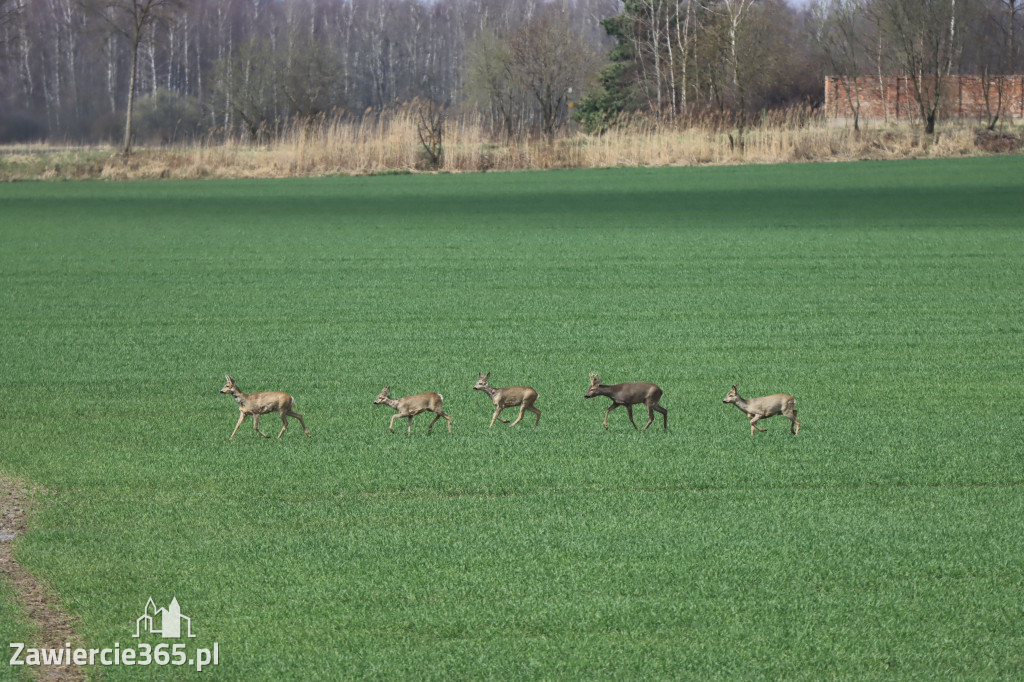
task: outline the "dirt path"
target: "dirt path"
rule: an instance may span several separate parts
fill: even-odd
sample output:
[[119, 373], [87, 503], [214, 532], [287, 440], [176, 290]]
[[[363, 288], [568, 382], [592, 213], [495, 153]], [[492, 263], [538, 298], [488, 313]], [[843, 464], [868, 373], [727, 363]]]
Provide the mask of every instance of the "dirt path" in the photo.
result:
[[[30, 504], [29, 490], [20, 482], [0, 475], [0, 577], [12, 587], [23, 613], [35, 632], [34, 641], [25, 644], [30, 647], [41, 648], [61, 649], [70, 641], [73, 647], [80, 639], [74, 631], [72, 618], [58, 608], [56, 601], [49, 589], [20, 566], [13, 555], [13, 544], [19, 536], [27, 532], [27, 517]], [[88, 677], [79, 666], [39, 666], [27, 669], [39, 680], [84, 680]]]

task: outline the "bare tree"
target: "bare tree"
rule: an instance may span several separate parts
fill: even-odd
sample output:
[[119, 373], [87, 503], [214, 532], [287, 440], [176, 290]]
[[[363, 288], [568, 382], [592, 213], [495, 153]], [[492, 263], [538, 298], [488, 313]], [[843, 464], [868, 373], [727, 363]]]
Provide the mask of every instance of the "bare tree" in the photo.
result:
[[1005, 6], [1005, 21], [1000, 23], [1004, 28], [1006, 47], [1006, 65], [1007, 73], [1011, 74], [1015, 73], [1016, 65], [1017, 49], [1015, 32], [1016, 17], [1017, 7], [1016, 0], [1002, 0], [1001, 4]]
[[746, 92], [747, 86], [745, 78], [741, 78], [740, 45], [740, 31], [752, 7], [757, 0], [720, 0], [720, 6], [719, 10], [725, 18], [727, 27], [729, 66], [730, 75], [738, 100], [738, 109], [742, 117], [746, 105]]
[[1012, 98], [1016, 79], [1010, 76], [1015, 73], [1018, 56], [1016, 42], [1017, 0], [991, 0], [980, 3], [979, 12], [975, 18], [974, 26], [969, 25], [967, 30], [974, 30], [968, 41], [968, 59], [973, 59], [975, 71], [980, 72], [982, 93], [985, 108], [987, 129], [992, 131], [1003, 117]]
[[[21, 8], [19, 4], [13, 0], [0, 0], [0, 29], [4, 29], [15, 22], [17, 14]], [[0, 40], [6, 34], [0, 33]]]
[[428, 99], [424, 101], [414, 100], [413, 105], [418, 137], [430, 168], [437, 170], [443, 165], [443, 141], [446, 118], [445, 110], [433, 100]]
[[[21, 3], [13, 0], [0, 0], [0, 88], [4, 82], [8, 64], [10, 46], [14, 41], [17, 34], [16, 25], [20, 20]], [[4, 128], [4, 122], [0, 119], [0, 129]], [[0, 97], [0, 103], [6, 98]]]
[[866, 67], [865, 60], [867, 52], [864, 42], [868, 35], [868, 27], [863, 0], [826, 0], [811, 7], [814, 20], [814, 38], [834, 76], [840, 77], [842, 88], [853, 116], [854, 131], [858, 131], [861, 105], [861, 76]]
[[225, 121], [225, 127], [235, 131], [239, 126], [249, 138], [256, 141], [268, 130], [268, 126], [275, 126], [278, 118], [276, 94], [274, 90], [276, 64], [273, 50], [267, 39], [255, 37], [232, 47], [232, 51], [217, 61], [215, 65], [212, 92], [218, 120]]
[[882, 19], [884, 29], [899, 58], [901, 67], [908, 75], [926, 134], [933, 134], [944, 96], [944, 77], [950, 74], [961, 50], [962, 35], [957, 31], [958, 19], [965, 10], [966, 0], [877, 0], [877, 9]]
[[541, 134], [550, 141], [568, 118], [568, 105], [572, 95], [581, 92], [595, 77], [602, 58], [595, 48], [570, 29], [566, 16], [553, 6], [538, 7], [532, 18], [507, 34], [482, 29], [468, 51], [467, 68], [471, 91], [483, 96], [491, 109], [501, 121], [505, 137], [511, 139], [517, 137], [522, 129], [523, 118], [530, 113], [534, 114]]
[[18, 33], [14, 30], [18, 21], [21, 8], [20, 3], [13, 0], [0, 0], [0, 75], [3, 75], [4, 63], [8, 56], [8, 45], [14, 41], [14, 37]]
[[489, 30], [482, 30], [472, 45], [468, 48], [467, 67], [470, 94], [479, 96], [486, 100], [492, 115], [500, 121], [505, 140], [512, 140], [520, 135], [522, 128], [522, 117], [528, 95], [520, 81], [512, 60], [512, 55], [508, 40]]
[[130, 155], [132, 143], [132, 123], [140, 47], [146, 34], [156, 23], [169, 17], [186, 6], [189, 0], [82, 0], [84, 5], [104, 20], [111, 30], [125, 37], [129, 41], [130, 59], [129, 80], [125, 118], [124, 139], [122, 149], [125, 156]]
[[552, 141], [557, 131], [567, 121], [569, 100], [574, 91], [580, 91], [595, 78], [600, 64], [600, 57], [596, 51], [570, 30], [565, 18], [553, 5], [538, 11], [534, 19], [518, 30], [511, 38], [509, 43], [512, 63], [520, 81], [531, 95], [537, 108], [541, 132], [548, 141]]

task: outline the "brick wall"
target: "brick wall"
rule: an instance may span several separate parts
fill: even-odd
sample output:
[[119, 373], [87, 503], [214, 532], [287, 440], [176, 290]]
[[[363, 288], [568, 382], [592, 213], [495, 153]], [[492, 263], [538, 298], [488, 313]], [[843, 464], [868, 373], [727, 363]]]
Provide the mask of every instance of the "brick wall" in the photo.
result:
[[[914, 96], [914, 87], [911, 78], [903, 76], [889, 76], [882, 79], [875, 77], [861, 77], [851, 80], [840, 77], [827, 77], [825, 81], [825, 111], [828, 118], [836, 120], [852, 119], [851, 94], [855, 102], [860, 101], [860, 120], [914, 120], [920, 117], [920, 111]], [[1024, 118], [1024, 75], [990, 76], [987, 83], [981, 76], [950, 76], [942, 79], [943, 97], [939, 112], [939, 119], [959, 118], [977, 120], [988, 120], [989, 112], [996, 112], [1001, 98], [1001, 121]], [[985, 96], [986, 84], [988, 91], [988, 105]]]

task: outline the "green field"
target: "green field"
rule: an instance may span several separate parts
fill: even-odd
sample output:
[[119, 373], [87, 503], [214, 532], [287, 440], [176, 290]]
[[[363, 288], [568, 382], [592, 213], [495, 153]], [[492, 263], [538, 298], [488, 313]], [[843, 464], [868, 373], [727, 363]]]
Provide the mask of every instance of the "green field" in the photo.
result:
[[[29, 532], [14, 546], [21, 564], [51, 584], [88, 647], [139, 646], [134, 630], [148, 598], [165, 607], [176, 596], [196, 635], [188, 647], [219, 646], [219, 665], [203, 672], [224, 679], [629, 679], [1024, 678], [1024, 419], [1019, 406], [1024, 378], [1024, 156], [990, 159], [787, 166], [241, 181], [0, 185], [0, 382], [0, 472], [42, 487]], [[239, 410], [220, 390], [227, 372], [244, 391], [285, 390], [294, 395], [313, 438], [294, 421], [282, 440], [259, 438], [248, 420], [229, 443]], [[583, 400], [591, 371], [608, 382], [651, 381], [663, 387], [670, 428], [636, 433], [620, 408], [601, 426], [608, 399]], [[471, 390], [480, 371], [496, 386], [527, 384], [538, 390], [541, 424], [487, 428], [493, 410], [485, 395]], [[734, 382], [746, 398], [783, 391], [795, 395], [803, 429], [795, 439], [781, 416], [760, 423], [769, 430], [751, 439], [745, 416], [722, 400]], [[455, 427], [428, 435], [426, 414], [387, 433], [393, 409], [371, 403], [386, 384], [394, 396], [440, 391]], [[104, 680], [193, 676], [188, 667], [103, 667]], [[0, 635], [24, 632], [4, 587], [0, 590]], [[271, 414], [259, 426], [275, 436], [280, 422]], [[2, 665], [0, 679], [25, 673]]]

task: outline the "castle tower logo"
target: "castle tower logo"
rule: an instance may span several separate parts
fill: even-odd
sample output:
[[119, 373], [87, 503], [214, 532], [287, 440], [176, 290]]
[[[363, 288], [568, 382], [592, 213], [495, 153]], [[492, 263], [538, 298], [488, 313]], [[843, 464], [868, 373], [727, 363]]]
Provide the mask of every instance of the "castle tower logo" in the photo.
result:
[[191, 631], [191, 618], [182, 615], [178, 601], [175, 597], [167, 608], [157, 608], [152, 598], [148, 598], [143, 615], [138, 618], [135, 638], [140, 637], [143, 632], [160, 635], [165, 638], [182, 638], [182, 626], [184, 622], [186, 637], [191, 638], [197, 637]]

